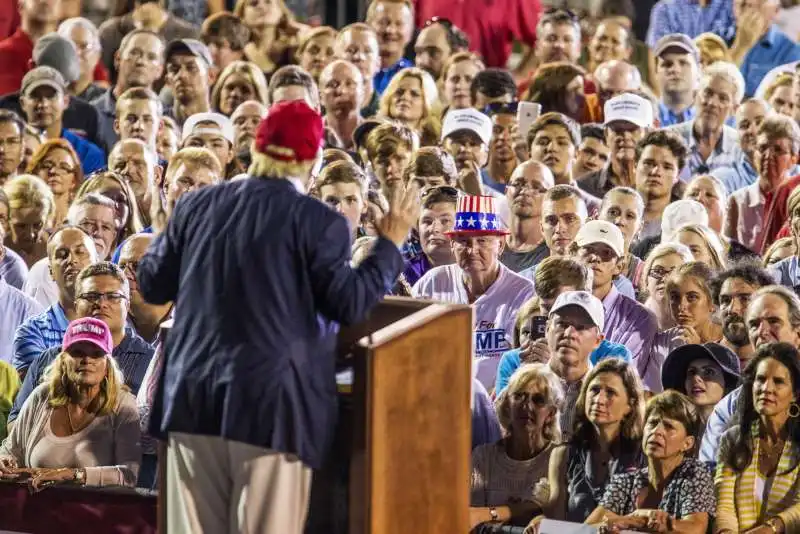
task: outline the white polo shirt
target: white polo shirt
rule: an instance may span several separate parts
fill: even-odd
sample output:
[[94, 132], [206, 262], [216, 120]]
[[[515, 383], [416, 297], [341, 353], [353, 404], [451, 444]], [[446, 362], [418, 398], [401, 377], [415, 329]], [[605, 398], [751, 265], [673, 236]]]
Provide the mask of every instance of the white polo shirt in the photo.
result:
[[[497, 368], [502, 354], [512, 347], [514, 325], [519, 308], [534, 295], [533, 282], [513, 272], [501, 264], [498, 279], [472, 305], [474, 312], [474, 372], [481, 383], [490, 391], [494, 387]], [[412, 288], [412, 296], [456, 304], [469, 304], [467, 292], [463, 279], [463, 272], [457, 264], [452, 264], [431, 268]]]

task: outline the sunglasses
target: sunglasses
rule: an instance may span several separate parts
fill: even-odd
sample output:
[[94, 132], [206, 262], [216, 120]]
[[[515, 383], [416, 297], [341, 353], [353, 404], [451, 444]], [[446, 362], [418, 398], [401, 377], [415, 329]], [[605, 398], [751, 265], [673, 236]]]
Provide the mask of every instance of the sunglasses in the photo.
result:
[[496, 114], [509, 114], [516, 115], [519, 107], [519, 102], [514, 101], [509, 103], [501, 102], [494, 102], [487, 104], [483, 110], [483, 113], [491, 117]]

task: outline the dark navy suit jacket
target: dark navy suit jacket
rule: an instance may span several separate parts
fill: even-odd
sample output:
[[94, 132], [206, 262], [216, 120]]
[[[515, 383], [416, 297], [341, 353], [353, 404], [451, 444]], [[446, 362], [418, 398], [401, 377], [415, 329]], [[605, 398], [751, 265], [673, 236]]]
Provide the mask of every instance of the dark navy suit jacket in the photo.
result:
[[307, 465], [319, 469], [331, 441], [336, 420], [335, 331], [330, 322], [349, 324], [363, 320], [370, 309], [390, 290], [404, 265], [400, 250], [388, 239], [378, 239], [371, 255], [357, 268], [350, 267], [350, 232], [345, 218], [318, 201], [298, 192], [288, 180], [252, 178], [210, 187], [182, 196], [165, 230], [153, 243], [138, 267], [138, 283], [143, 296], [152, 303], [175, 301], [175, 322], [165, 342], [166, 356], [152, 408], [149, 432], [160, 437], [171, 431], [216, 436], [296, 455]]

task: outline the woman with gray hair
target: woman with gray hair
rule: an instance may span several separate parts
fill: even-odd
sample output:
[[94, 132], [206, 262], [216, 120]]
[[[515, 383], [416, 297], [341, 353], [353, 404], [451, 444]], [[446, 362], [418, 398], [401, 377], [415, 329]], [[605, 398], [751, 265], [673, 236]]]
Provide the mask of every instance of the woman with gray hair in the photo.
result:
[[483, 523], [509, 522], [513, 524], [524, 525], [540, 512], [547, 497], [534, 490], [538, 483], [547, 476], [550, 454], [554, 446], [561, 439], [560, 418], [560, 408], [564, 401], [564, 393], [558, 378], [547, 365], [539, 363], [522, 365], [512, 376], [507, 387], [500, 395], [495, 403], [499, 421], [506, 436], [498, 442], [477, 447], [472, 454], [470, 527], [474, 528]]

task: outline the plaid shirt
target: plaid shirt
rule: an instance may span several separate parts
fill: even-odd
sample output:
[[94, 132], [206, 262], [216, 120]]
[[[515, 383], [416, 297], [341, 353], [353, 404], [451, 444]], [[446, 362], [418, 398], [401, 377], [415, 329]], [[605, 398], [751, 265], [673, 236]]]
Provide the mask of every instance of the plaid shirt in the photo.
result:
[[61, 345], [69, 322], [60, 304], [57, 303], [40, 314], [30, 318], [18, 327], [14, 339], [12, 364], [18, 372], [25, 372], [36, 357], [50, 347]]
[[739, 139], [738, 132], [729, 126], [723, 125], [722, 134], [719, 139], [716, 146], [708, 159], [704, 160], [700, 153], [693, 131], [695, 120], [691, 120], [668, 128], [683, 138], [689, 149], [689, 154], [686, 167], [681, 171], [680, 180], [687, 182], [694, 176], [698, 174], [707, 174], [714, 169], [733, 166], [737, 162], [741, 160], [744, 156], [739, 146]]
[[653, 50], [659, 38], [672, 33], [683, 33], [693, 38], [705, 32], [713, 32], [729, 43], [734, 39], [736, 29], [731, 0], [712, 0], [704, 7], [699, 4], [698, 0], [661, 0], [652, 8], [649, 29], [646, 41], [648, 46]]

